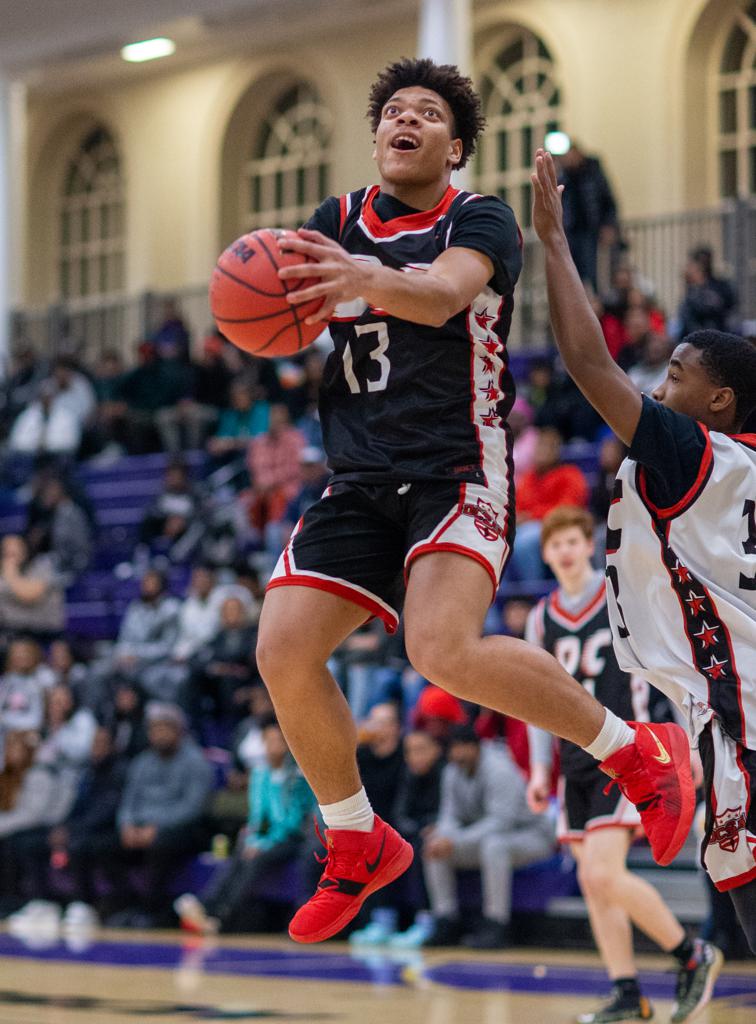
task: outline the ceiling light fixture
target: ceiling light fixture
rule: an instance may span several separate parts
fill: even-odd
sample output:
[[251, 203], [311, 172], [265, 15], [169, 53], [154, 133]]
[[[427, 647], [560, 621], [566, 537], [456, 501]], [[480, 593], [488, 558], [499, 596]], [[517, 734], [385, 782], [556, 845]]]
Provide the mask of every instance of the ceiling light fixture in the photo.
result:
[[120, 52], [121, 56], [125, 61], [139, 63], [172, 55], [175, 51], [175, 42], [167, 37], [157, 37], [125, 45]]

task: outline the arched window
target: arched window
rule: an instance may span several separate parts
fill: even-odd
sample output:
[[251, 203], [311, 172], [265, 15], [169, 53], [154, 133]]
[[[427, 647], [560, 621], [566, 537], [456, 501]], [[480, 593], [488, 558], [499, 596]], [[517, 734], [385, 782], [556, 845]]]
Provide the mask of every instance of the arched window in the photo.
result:
[[724, 47], [720, 63], [718, 81], [719, 113], [719, 183], [720, 195], [725, 198], [740, 196], [756, 195], [756, 1], [747, 8], [738, 12]]
[[331, 122], [330, 113], [311, 86], [300, 82], [281, 93], [262, 125], [253, 146], [251, 158], [244, 167], [243, 191], [246, 198], [246, 228], [273, 227], [296, 227], [309, 217], [315, 207], [329, 193]]
[[477, 177], [476, 186], [480, 191], [498, 195], [512, 206], [520, 224], [530, 226], [530, 176], [536, 147], [542, 144], [545, 134], [560, 128], [560, 110], [561, 96], [551, 55], [541, 40], [525, 29], [517, 29], [502, 46], [488, 67], [482, 69], [480, 93], [488, 126], [481, 141], [476, 170]]
[[63, 182], [59, 219], [59, 283], [61, 298], [75, 304], [79, 300], [107, 297], [122, 291], [124, 283], [124, 197], [119, 155], [113, 138], [105, 128], [99, 126], [88, 131], [67, 166]]

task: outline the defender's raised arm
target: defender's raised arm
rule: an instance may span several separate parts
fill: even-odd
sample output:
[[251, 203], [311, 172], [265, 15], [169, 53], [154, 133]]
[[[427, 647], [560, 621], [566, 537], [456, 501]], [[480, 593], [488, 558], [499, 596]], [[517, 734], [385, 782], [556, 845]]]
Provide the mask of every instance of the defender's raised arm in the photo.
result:
[[598, 321], [590, 305], [570, 252], [562, 221], [562, 186], [558, 185], [552, 156], [540, 148], [536, 155], [536, 170], [531, 176], [534, 191], [533, 210], [533, 224], [544, 249], [550, 316], [557, 345], [568, 372], [588, 400], [617, 435], [628, 445], [632, 442], [641, 413], [641, 394], [610, 356]]

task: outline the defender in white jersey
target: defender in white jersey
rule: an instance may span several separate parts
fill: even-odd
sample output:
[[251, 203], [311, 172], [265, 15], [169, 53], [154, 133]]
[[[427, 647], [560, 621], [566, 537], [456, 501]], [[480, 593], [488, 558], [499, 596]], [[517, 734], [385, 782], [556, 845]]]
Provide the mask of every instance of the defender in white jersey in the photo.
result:
[[565, 366], [584, 394], [631, 451], [620, 470], [608, 522], [607, 548], [610, 614], [618, 660], [624, 670], [642, 674], [675, 701], [687, 720], [689, 736], [698, 745], [704, 767], [707, 817], [702, 859], [718, 890], [730, 892], [752, 949], [756, 953], [756, 436], [739, 434], [740, 427], [756, 404], [756, 348], [745, 339], [715, 331], [700, 331], [688, 336], [672, 353], [666, 378], [650, 398], [643, 396], [612, 360], [573, 263], [562, 226], [561, 193], [550, 155], [539, 149], [534, 176], [534, 226], [544, 246], [552, 325]]

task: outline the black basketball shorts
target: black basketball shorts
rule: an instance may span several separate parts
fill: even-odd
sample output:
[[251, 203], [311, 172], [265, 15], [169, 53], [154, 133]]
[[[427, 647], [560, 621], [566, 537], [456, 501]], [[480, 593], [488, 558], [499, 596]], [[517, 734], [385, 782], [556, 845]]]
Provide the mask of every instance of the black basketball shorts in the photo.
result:
[[580, 776], [560, 778], [558, 789], [559, 815], [556, 838], [561, 842], [581, 841], [587, 832], [603, 828], [639, 828], [640, 817], [635, 807], [621, 793], [618, 786], [614, 786], [607, 794], [603, 792], [610, 780], [597, 768]]
[[369, 615], [381, 618], [388, 632], [395, 632], [403, 604], [406, 579], [412, 561], [420, 555], [437, 551], [456, 552], [478, 561], [490, 575], [493, 597], [509, 556], [514, 532], [514, 509], [508, 508], [506, 496], [480, 485], [450, 481], [422, 481], [373, 484], [338, 481], [325, 490], [323, 497], [305, 513], [293, 532], [267, 586], [307, 586], [333, 593], [364, 608]]

